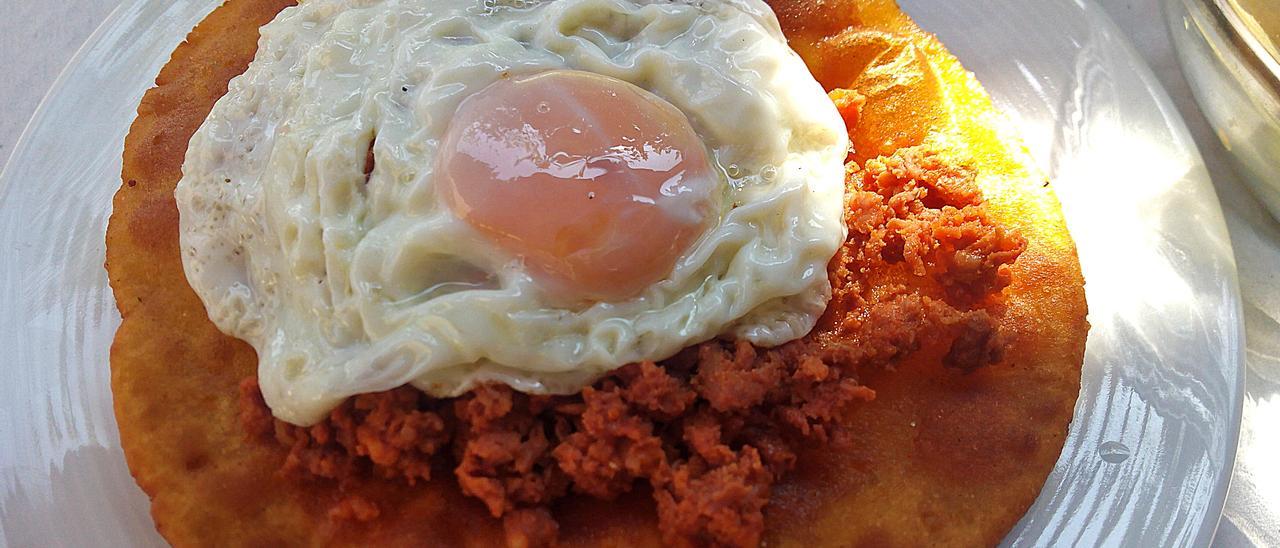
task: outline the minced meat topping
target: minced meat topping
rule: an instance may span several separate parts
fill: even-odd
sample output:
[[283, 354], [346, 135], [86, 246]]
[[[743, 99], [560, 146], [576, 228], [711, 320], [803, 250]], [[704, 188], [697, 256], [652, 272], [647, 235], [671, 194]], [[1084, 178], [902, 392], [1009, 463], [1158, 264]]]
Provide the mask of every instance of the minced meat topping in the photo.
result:
[[[253, 377], [242, 383], [241, 421], [252, 435], [287, 448], [286, 472], [336, 480], [370, 474], [411, 483], [430, 481], [434, 471], [451, 470], [463, 492], [482, 501], [494, 517], [502, 518], [508, 544], [534, 547], [554, 542], [558, 528], [549, 506], [563, 496], [587, 496], [609, 501], [643, 483], [651, 486], [663, 539], [670, 545], [754, 546], [760, 542], [771, 487], [795, 466], [799, 444], [852, 444], [841, 422], [850, 407], [874, 398], [874, 392], [857, 381], [860, 369], [887, 365], [929, 341], [950, 340], [944, 363], [968, 371], [1001, 360], [1004, 341], [995, 319], [978, 305], [1009, 283], [1008, 267], [1026, 247], [1022, 238], [990, 222], [970, 170], [945, 161], [926, 148], [916, 147], [850, 167], [847, 210], [848, 240], [830, 264], [834, 297], [823, 323], [811, 336], [769, 350], [740, 341], [717, 340], [691, 347], [669, 360], [626, 365], [572, 396], [530, 396], [501, 385], [485, 385], [457, 398], [435, 399], [411, 387], [351, 397], [316, 426], [298, 427], [272, 418]], [[893, 264], [944, 289], [944, 295], [930, 297], [901, 283], [882, 282], [873, 274]], [[376, 504], [353, 497], [329, 512], [332, 519], [370, 520], [379, 516]]]

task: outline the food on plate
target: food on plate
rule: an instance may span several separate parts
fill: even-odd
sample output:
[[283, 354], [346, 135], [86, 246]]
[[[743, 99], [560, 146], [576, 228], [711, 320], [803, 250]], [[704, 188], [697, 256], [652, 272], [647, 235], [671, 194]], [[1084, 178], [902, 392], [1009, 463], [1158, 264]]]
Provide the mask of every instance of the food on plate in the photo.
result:
[[772, 347], [810, 332], [831, 293], [825, 267], [844, 238], [842, 198], [848, 139], [840, 114], [785, 40], [764, 3], [561, 0], [519, 8], [484, 8], [474, 0], [396, 1], [313, 0], [284, 11], [263, 29], [259, 53], [246, 72], [234, 80], [191, 140], [176, 193], [185, 273], [217, 327], [253, 345], [259, 354], [259, 384], [276, 417], [311, 426], [349, 396], [411, 385], [437, 397], [456, 396], [483, 382], [499, 382], [529, 393], [574, 393], [604, 373], [630, 363], [669, 358], [683, 348], [724, 334]]
[[558, 0], [543, 2], [307, 0], [231, 0], [211, 13], [177, 50], [142, 103], [126, 144], [123, 182], [108, 231], [108, 270], [123, 320], [111, 353], [115, 408], [131, 472], [150, 497], [157, 528], [173, 545], [336, 544], [542, 545], [994, 544], [1033, 501], [1061, 449], [1075, 401], [1087, 325], [1078, 261], [1052, 191], [971, 75], [891, 2]]

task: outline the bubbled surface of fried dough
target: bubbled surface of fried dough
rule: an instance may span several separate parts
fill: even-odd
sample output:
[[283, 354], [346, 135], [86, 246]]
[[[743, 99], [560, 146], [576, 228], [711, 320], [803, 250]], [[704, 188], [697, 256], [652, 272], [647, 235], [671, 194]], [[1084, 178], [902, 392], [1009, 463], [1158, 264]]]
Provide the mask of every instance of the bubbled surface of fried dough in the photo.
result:
[[[1029, 245], [1012, 268], [1012, 283], [998, 300], [978, 304], [996, 315], [1011, 341], [1003, 362], [968, 374], [941, 366], [944, 349], [925, 346], [891, 370], [863, 372], [862, 381], [878, 393], [875, 401], [859, 407], [850, 420], [856, 442], [851, 449], [802, 455], [798, 470], [778, 485], [766, 514], [769, 545], [991, 545], [999, 541], [1031, 504], [1061, 451], [1076, 399], [1087, 326], [1080, 268], [1055, 197], [977, 83], [933, 37], [919, 30], [892, 2], [875, 0], [772, 0], [790, 40], [826, 88], [855, 89], [867, 99], [852, 135], [858, 164], [904, 147], [923, 145], [975, 170], [992, 218], [1024, 235]], [[258, 28], [291, 2], [280, 0], [231, 0], [211, 14], [176, 51], [145, 98], [126, 142], [123, 177], [108, 231], [108, 272], [123, 320], [112, 349], [112, 381], [116, 413], [130, 470], [152, 500], [152, 514], [163, 537], [176, 546], [367, 545], [489, 546], [503, 543], [502, 526], [477, 501], [463, 496], [446, 472], [413, 486], [375, 479], [352, 480], [341, 496], [331, 484], [288, 477], [280, 473], [286, 449], [248, 440], [238, 420], [238, 382], [256, 369], [253, 348], [214, 329], [184, 277], [178, 250], [177, 211], [173, 195], [189, 139], [234, 76], [243, 71], [255, 53]], [[634, 493], [609, 503], [579, 497], [555, 507], [563, 545], [659, 545], [653, 507], [646, 493]], [[332, 520], [327, 513], [351, 493], [376, 504], [380, 514], [370, 521]], [[878, 284], [920, 283], [896, 269], [879, 274]]]

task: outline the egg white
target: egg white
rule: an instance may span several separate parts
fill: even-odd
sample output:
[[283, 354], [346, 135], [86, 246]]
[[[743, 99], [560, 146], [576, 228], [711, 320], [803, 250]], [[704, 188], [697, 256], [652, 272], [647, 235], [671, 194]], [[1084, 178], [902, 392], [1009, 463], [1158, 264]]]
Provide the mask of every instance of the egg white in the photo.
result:
[[[569, 393], [622, 364], [667, 358], [688, 345], [726, 334], [771, 347], [811, 331], [831, 295], [825, 267], [846, 235], [842, 220], [846, 130], [832, 103], [785, 41], [772, 11], [760, 0], [551, 0], [307, 0], [263, 27], [258, 54], [246, 73], [236, 78], [191, 141], [178, 190], [182, 255], [188, 279], [217, 327], [257, 348], [262, 394], [277, 417], [296, 424], [313, 424], [347, 396], [412, 384], [436, 396], [457, 395], [479, 382], [502, 382], [530, 393]], [[439, 204], [433, 183], [437, 147], [461, 101], [499, 79], [555, 69], [589, 71], [625, 80], [659, 95], [686, 115], [723, 175], [723, 212], [666, 278], [632, 299], [567, 309], [551, 305], [514, 255], [505, 254]], [[364, 164], [371, 145], [377, 166], [365, 181]]]

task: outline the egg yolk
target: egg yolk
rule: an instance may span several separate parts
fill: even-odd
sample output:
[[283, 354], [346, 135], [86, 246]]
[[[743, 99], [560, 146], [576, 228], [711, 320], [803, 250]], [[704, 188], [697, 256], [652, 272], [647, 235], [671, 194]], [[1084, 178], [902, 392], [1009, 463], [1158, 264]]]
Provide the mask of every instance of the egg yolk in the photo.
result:
[[463, 102], [441, 144], [438, 180], [441, 197], [454, 213], [508, 252], [521, 258], [527, 270], [547, 293], [559, 299], [613, 301], [632, 297], [669, 275], [684, 252], [703, 232], [715, 209], [719, 178], [701, 141], [682, 112], [658, 96], [622, 80], [587, 72], [558, 70], [521, 78], [503, 78]]

